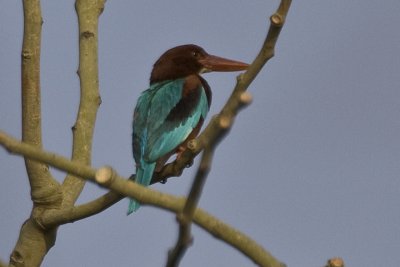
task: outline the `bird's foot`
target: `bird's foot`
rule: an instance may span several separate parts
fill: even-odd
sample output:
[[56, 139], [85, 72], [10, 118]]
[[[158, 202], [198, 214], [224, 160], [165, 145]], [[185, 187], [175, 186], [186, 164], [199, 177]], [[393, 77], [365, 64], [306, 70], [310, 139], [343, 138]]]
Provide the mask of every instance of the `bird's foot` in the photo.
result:
[[186, 164], [185, 168], [188, 168], [192, 166], [194, 162], [193, 158], [192, 160], [191, 160]]
[[137, 174], [134, 174], [130, 175], [131, 176], [127, 179], [130, 180], [135, 181], [136, 175]]

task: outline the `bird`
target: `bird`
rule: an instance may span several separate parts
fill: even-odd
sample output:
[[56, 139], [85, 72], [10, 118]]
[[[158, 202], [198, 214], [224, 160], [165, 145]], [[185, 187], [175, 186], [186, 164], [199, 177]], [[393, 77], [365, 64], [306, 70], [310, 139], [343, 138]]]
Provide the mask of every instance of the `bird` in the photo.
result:
[[[172, 48], [163, 53], [153, 66], [150, 77], [150, 85], [148, 89], [142, 92], [137, 101], [133, 117], [132, 149], [136, 167], [136, 173], [134, 181], [144, 186], [148, 186], [155, 171], [159, 172], [172, 155], [177, 154], [177, 159], [185, 148], [186, 143], [195, 138], [199, 132], [210, 108], [212, 97], [211, 89], [207, 82], [200, 74], [215, 71], [225, 72], [246, 70], [249, 65], [243, 62], [224, 58], [209, 54], [202, 47], [192, 44], [187, 44]], [[141, 205], [134, 199], [130, 199], [127, 215], [137, 210]]]

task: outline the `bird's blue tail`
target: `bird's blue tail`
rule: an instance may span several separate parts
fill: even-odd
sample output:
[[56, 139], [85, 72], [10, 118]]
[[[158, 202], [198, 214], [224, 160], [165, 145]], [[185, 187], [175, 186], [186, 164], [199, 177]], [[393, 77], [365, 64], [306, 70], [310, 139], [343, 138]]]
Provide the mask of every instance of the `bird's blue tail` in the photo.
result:
[[[143, 162], [140, 167], [137, 168], [137, 174], [136, 172], [135, 182], [140, 184], [144, 186], [148, 186], [150, 184], [156, 164], [157, 163], [147, 163]], [[129, 207], [128, 208], [127, 215], [131, 214], [133, 212], [138, 210], [140, 206], [139, 202], [133, 199], [130, 199]]]

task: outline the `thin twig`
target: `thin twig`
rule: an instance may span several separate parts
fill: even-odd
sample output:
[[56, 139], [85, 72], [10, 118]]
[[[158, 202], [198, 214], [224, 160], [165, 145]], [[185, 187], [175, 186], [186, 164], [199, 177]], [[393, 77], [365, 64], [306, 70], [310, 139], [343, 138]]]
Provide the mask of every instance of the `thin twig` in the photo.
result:
[[[101, 102], [99, 91], [98, 60], [98, 19], [104, 8], [105, 0], [77, 0], [75, 4], [76, 12], [78, 17], [79, 33], [79, 67], [77, 73], [80, 79], [80, 102], [76, 122], [72, 128], [73, 136], [72, 160], [80, 162], [87, 165], [91, 164], [91, 157], [93, 134], [98, 108]], [[85, 181], [68, 174], [62, 185], [64, 194], [63, 207], [71, 207], [75, 202], [83, 189]]]
[[[190, 229], [194, 209], [195, 209], [209, 170], [211, 167], [211, 160], [214, 150], [221, 139], [226, 136], [233, 123], [235, 117], [239, 110], [251, 101], [251, 97], [245, 92], [249, 85], [254, 79], [265, 64], [274, 54], [274, 48], [291, 2], [283, 0], [275, 14], [272, 15], [270, 19], [271, 24], [264, 44], [260, 52], [246, 73], [238, 77], [238, 81], [231, 96], [219, 114], [212, 119], [208, 126], [200, 136], [190, 144], [192, 149], [182, 158], [188, 161], [204, 148], [203, 156], [188, 198], [185, 206], [182, 212], [177, 214], [177, 220], [179, 224], [179, 232], [178, 239], [174, 248], [170, 250], [168, 254], [167, 267], [173, 267], [178, 266], [181, 259], [192, 240]], [[174, 171], [177, 171], [176, 167], [173, 162], [170, 166], [175, 167]], [[186, 162], [180, 165], [184, 167], [187, 163]], [[170, 167], [167, 165], [164, 171]], [[165, 174], [161, 176], [167, 176], [170, 174]]]
[[195, 210], [197, 206], [199, 200], [208, 174], [211, 168], [213, 153], [213, 147], [207, 147], [203, 152], [202, 158], [200, 164], [196, 173], [195, 178], [186, 202], [182, 212], [177, 213], [177, 220], [179, 224], [179, 232], [177, 241], [175, 247], [168, 252], [168, 256], [166, 266], [169, 267], [173, 267], [178, 266], [180, 261], [189, 245], [191, 245], [192, 241], [191, 232], [191, 226]]
[[96, 199], [81, 205], [70, 207], [66, 207], [62, 209], [51, 210], [51, 211], [42, 214], [42, 215], [38, 220], [45, 228], [49, 228], [57, 226], [62, 224], [71, 223], [84, 219], [97, 214], [105, 210], [121, 200], [126, 197], [122, 195], [112, 191], [110, 191], [101, 196]]

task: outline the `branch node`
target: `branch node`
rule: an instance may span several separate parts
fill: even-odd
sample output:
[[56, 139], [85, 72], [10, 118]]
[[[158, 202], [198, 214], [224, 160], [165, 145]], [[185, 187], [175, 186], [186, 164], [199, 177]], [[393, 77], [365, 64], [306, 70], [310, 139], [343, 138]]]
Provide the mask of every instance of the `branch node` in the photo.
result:
[[99, 95], [97, 101], [98, 101], [98, 105], [99, 107], [102, 103], [102, 99], [100, 95]]
[[230, 117], [226, 116], [221, 116], [219, 119], [219, 124], [220, 128], [224, 129], [228, 129], [231, 125], [232, 123], [232, 119]]
[[329, 259], [326, 265], [326, 267], [344, 267], [344, 262], [342, 258], [338, 257], [334, 257], [334, 258]]
[[272, 24], [277, 27], [282, 27], [284, 23], [284, 19], [280, 14], [276, 13], [274, 14], [270, 17], [271, 24]]
[[181, 225], [189, 225], [187, 224], [191, 223], [191, 219], [188, 215], [184, 213], [184, 211], [177, 213], [176, 218], [177, 222]]
[[253, 98], [251, 94], [248, 92], [247, 91], [243, 92], [240, 96], [240, 100], [243, 105], [248, 105], [252, 102]]
[[23, 50], [22, 53], [22, 58], [23, 60], [27, 60], [32, 58], [32, 54], [31, 52], [27, 50]]
[[110, 185], [115, 179], [116, 174], [114, 170], [109, 166], [106, 166], [102, 167], [96, 171], [95, 178], [96, 182], [97, 182], [102, 185]]
[[90, 31], [85, 31], [81, 33], [81, 37], [87, 39], [94, 37], [94, 33]]
[[25, 265], [23, 256], [22, 256], [20, 252], [16, 250], [14, 250], [11, 255], [10, 258], [10, 266], [23, 266]]
[[190, 140], [187, 144], [187, 148], [192, 152], [195, 153], [195, 151], [199, 148], [199, 144], [198, 140], [194, 139]]

